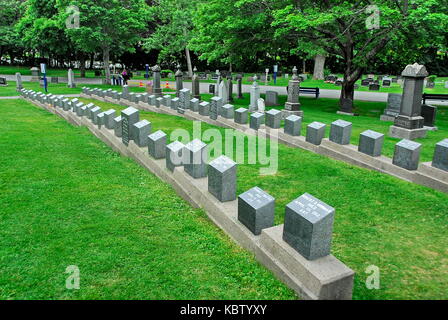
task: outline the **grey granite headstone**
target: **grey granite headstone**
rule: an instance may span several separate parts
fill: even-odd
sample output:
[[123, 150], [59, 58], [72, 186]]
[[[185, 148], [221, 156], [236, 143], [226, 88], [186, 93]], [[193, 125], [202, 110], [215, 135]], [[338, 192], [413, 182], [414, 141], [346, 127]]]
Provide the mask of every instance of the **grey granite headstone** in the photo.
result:
[[302, 117], [295, 115], [291, 115], [285, 119], [285, 122], [284, 133], [293, 136], [300, 136], [301, 132], [302, 122]]
[[209, 163], [208, 172], [208, 191], [221, 202], [232, 201], [236, 199], [237, 173], [237, 165], [234, 161], [229, 158], [225, 156], [221, 156], [214, 160]]
[[207, 145], [200, 140], [196, 139], [185, 145], [183, 153], [184, 159], [184, 168], [185, 172], [195, 179], [200, 178], [207, 176], [207, 155], [208, 157], [207, 149]]
[[113, 119], [114, 123], [114, 130], [115, 136], [120, 137], [122, 137], [122, 118], [123, 117], [119, 116]]
[[400, 167], [404, 168], [408, 170], [417, 170], [419, 162], [420, 155], [421, 149], [422, 144], [406, 139], [404, 139], [395, 145], [395, 150], [393, 160], [393, 164]]
[[222, 106], [222, 98], [218, 97], [212, 97], [210, 104], [210, 117], [212, 120], [216, 120], [218, 117], [220, 113]]
[[337, 144], [346, 145], [350, 143], [350, 141], [352, 130], [352, 124], [353, 123], [342, 120], [336, 120], [331, 124], [330, 133], [330, 141], [337, 143]]
[[146, 147], [148, 144], [148, 136], [151, 132], [151, 124], [149, 121], [145, 120], [141, 120], [133, 125], [131, 129], [133, 131], [132, 135], [134, 138], [136, 144], [140, 147]]
[[199, 106], [200, 100], [196, 98], [194, 98], [190, 100], [190, 109], [195, 112], [198, 112], [199, 110]]
[[373, 157], [381, 156], [384, 139], [384, 134], [379, 133], [371, 130], [368, 130], [361, 133], [359, 142], [358, 151], [364, 153]]
[[421, 107], [421, 115], [424, 119], [424, 126], [430, 127], [434, 127], [435, 125], [437, 111], [437, 107], [435, 106], [423, 104]]
[[20, 73], [16, 73], [16, 91], [20, 92], [23, 88], [23, 85], [21, 75]]
[[129, 107], [121, 112], [122, 124], [122, 141], [126, 146], [128, 145], [130, 140], [134, 140], [134, 137], [132, 135], [132, 127], [135, 123], [139, 122], [140, 119], [138, 110], [132, 107]]
[[104, 124], [107, 129], [114, 129], [114, 119], [116, 116], [116, 112], [114, 109], [110, 109], [105, 112], [104, 113]]
[[283, 237], [284, 241], [308, 260], [315, 260], [330, 255], [335, 209], [309, 194], [306, 193], [290, 203], [286, 206], [285, 215]]
[[444, 140], [436, 144], [435, 149], [432, 165], [433, 167], [446, 171], [448, 171], [448, 139], [444, 139]]
[[221, 110], [222, 110], [222, 116], [227, 119], [233, 119], [234, 117], [234, 106], [230, 104], [227, 104], [223, 106]]
[[248, 109], [244, 108], [240, 108], [235, 111], [234, 118], [235, 123], [242, 124], [247, 124], [248, 120]]
[[169, 108], [171, 107], [170, 105], [172, 97], [170, 96], [172, 95], [166, 95], [164, 96], [163, 97], [163, 105]]
[[320, 145], [325, 135], [325, 131], [326, 125], [322, 123], [318, 122], [313, 122], [307, 126], [306, 139], [306, 141], [315, 145]]
[[282, 112], [273, 108], [265, 113], [266, 115], [266, 126], [267, 126], [274, 129], [279, 129], [281, 125], [282, 116]]
[[164, 100], [163, 97], [159, 97], [157, 98], [156, 99], [155, 106], [158, 108], [160, 108]]
[[148, 98], [148, 104], [154, 106], [156, 105], [156, 96], [154, 95], [149, 95]]
[[263, 229], [272, 227], [274, 225], [275, 203], [275, 199], [258, 187], [255, 187], [238, 196], [238, 220], [248, 228], [254, 235], [260, 235]]
[[149, 155], [156, 159], [160, 159], [165, 158], [166, 154], [166, 150], [167, 136], [163, 131], [159, 130], [154, 133], [148, 136], [148, 151]]
[[96, 106], [92, 109], [91, 110], [91, 119], [93, 124], [98, 124], [97, 122], [97, 118], [98, 114], [102, 112], [100, 107]]
[[190, 99], [191, 101], [190, 95], [191, 97], [190, 90], [185, 88], [179, 91], [179, 103], [178, 112], [183, 114], [185, 111], [185, 110], [189, 109], [190, 105]]
[[88, 106], [86, 106], [85, 105], [81, 107], [81, 116], [85, 116], [87, 115], [87, 111], [90, 110], [86, 107]]
[[264, 122], [265, 116], [263, 113], [255, 112], [250, 115], [250, 128], [255, 130], [259, 130], [261, 126]]
[[167, 169], [173, 172], [175, 168], [183, 165], [183, 154], [184, 144], [178, 141], [175, 141], [170, 144], [166, 146], [166, 165]]
[[122, 88], [122, 98], [124, 99], [128, 99], [129, 97], [129, 87], [128, 85], [124, 85]]
[[179, 101], [180, 99], [176, 97], [175, 99], [174, 97], [171, 101], [171, 105], [170, 103], [171, 110], [172, 109], [177, 111], [179, 107]]
[[389, 93], [388, 96], [387, 107], [384, 112], [384, 113], [381, 117], [382, 122], [383, 121], [394, 121], [395, 117], [399, 115], [401, 104], [402, 99], [402, 95], [400, 94]]
[[199, 114], [203, 116], [209, 116], [210, 110], [210, 105], [209, 103], [204, 101], [199, 104]]
[[278, 93], [275, 91], [266, 91], [266, 96], [265, 105], [268, 106], [277, 106], [278, 104]]
[[98, 114], [96, 118], [96, 123], [99, 129], [101, 129], [103, 124], [104, 118], [104, 112], [102, 112]]

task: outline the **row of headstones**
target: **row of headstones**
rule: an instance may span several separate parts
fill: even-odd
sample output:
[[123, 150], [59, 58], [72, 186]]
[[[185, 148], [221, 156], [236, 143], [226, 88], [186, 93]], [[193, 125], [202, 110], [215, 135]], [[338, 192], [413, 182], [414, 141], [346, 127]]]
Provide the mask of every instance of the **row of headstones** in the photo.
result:
[[[100, 128], [104, 125], [107, 129], [114, 130], [114, 134], [127, 146], [132, 139], [140, 148], [148, 148], [148, 154], [155, 159], [165, 159], [167, 169], [173, 172], [176, 167], [183, 166], [186, 173], [195, 179], [203, 178], [208, 176], [208, 191], [221, 202], [236, 201], [237, 179], [237, 164], [231, 159], [225, 156], [221, 156], [207, 164], [208, 149], [206, 144], [200, 140], [196, 139], [186, 144], [176, 141], [167, 145], [167, 134], [161, 130], [151, 133], [153, 127], [149, 121], [140, 119], [139, 111], [132, 107], [125, 108], [117, 118], [115, 109], [102, 112], [100, 107], [96, 106], [92, 103], [85, 105], [77, 99], [70, 100], [61, 96], [48, 95], [28, 90], [22, 90], [22, 95], [27, 98], [61, 108], [66, 111], [71, 111], [80, 117], [86, 117]], [[304, 257], [309, 260], [314, 260], [330, 254], [335, 209], [329, 206], [318, 199], [306, 193], [286, 206], [283, 239], [287, 243]], [[238, 196], [238, 220], [244, 225], [255, 235], [259, 235], [263, 229], [274, 227], [275, 199], [257, 186]]]
[[[280, 129], [282, 118], [282, 112], [276, 109], [272, 109], [264, 113], [260, 112], [256, 112], [249, 114], [249, 110], [245, 108], [240, 108], [235, 110], [233, 105], [229, 104], [223, 105], [221, 97], [213, 97], [210, 102], [201, 102], [197, 99], [190, 99], [189, 89], [182, 89], [179, 98], [173, 98], [169, 95], [157, 98], [155, 95], [148, 96], [144, 94], [140, 95], [133, 95], [133, 102], [143, 101], [148, 103], [157, 107], [164, 106], [182, 113], [187, 109], [197, 112], [203, 116], [209, 116], [212, 120], [216, 120], [220, 116], [227, 119], [234, 119], [235, 123], [246, 125], [249, 121], [249, 128], [256, 130], [260, 129], [263, 124], [272, 129]], [[422, 144], [404, 139], [396, 144], [393, 159], [393, 164], [408, 170], [417, 170], [418, 168]], [[385, 135], [371, 130], [366, 130], [360, 134], [360, 139], [358, 149], [359, 152], [375, 157], [381, 156]], [[352, 132], [352, 123], [342, 120], [337, 120], [331, 124], [329, 140], [341, 145], [349, 145]], [[448, 138], [436, 144], [432, 166], [441, 170], [448, 171]], [[315, 145], [320, 145], [325, 136], [326, 124], [318, 122], [313, 122], [307, 126], [306, 133], [306, 141]], [[291, 115], [285, 119], [284, 133], [293, 136], [300, 136], [302, 127], [302, 117], [295, 115]]]

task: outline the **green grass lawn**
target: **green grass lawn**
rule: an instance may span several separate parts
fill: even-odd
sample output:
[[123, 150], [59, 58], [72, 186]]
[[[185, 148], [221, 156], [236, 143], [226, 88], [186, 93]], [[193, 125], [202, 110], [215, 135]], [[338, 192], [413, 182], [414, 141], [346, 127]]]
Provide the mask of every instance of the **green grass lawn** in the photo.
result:
[[[403, 181], [384, 174], [360, 168], [306, 151], [279, 145], [279, 169], [276, 175], [259, 176], [260, 165], [238, 165], [238, 195], [256, 185], [265, 190], [276, 198], [276, 224], [283, 223], [285, 205], [307, 191], [337, 209], [336, 213], [332, 251], [335, 256], [356, 271], [354, 299], [442, 299], [448, 297], [448, 271], [446, 267], [448, 250], [447, 228], [448, 222], [448, 195], [428, 188]], [[161, 129], [168, 133], [178, 128], [183, 128], [191, 132], [193, 124], [184, 118], [141, 111], [141, 118], [149, 120], [152, 124], [153, 131]], [[365, 285], [366, 276], [365, 269], [370, 265], [377, 265], [381, 271], [381, 290], [368, 290]], [[83, 102], [94, 102], [105, 110], [111, 108], [122, 110], [123, 106], [81, 98]], [[202, 123], [202, 130], [213, 128], [221, 131], [224, 137], [224, 129]]]
[[[0, 299], [294, 299], [295, 295], [255, 260], [253, 256], [236, 245], [208, 219], [203, 211], [193, 209], [175, 193], [173, 189], [129, 159], [120, 156], [93, 136], [86, 128], [73, 127], [65, 121], [22, 100], [0, 101], [1, 158], [0, 190]], [[80, 268], [81, 290], [66, 290], [65, 285], [68, 274], [64, 273], [68, 265], [76, 265]]]

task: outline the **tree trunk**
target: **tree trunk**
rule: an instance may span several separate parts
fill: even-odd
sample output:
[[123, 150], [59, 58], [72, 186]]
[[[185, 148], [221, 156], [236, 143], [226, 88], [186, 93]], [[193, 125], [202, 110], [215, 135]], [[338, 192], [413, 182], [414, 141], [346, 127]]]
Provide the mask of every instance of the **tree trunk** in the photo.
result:
[[106, 84], [110, 85], [111, 83], [111, 76], [109, 64], [110, 64], [110, 51], [109, 47], [107, 47], [103, 49], [103, 61], [104, 65], [105, 77]]
[[353, 105], [354, 99], [354, 81], [347, 81], [345, 76], [341, 91], [341, 95], [339, 103], [340, 107], [340, 111], [348, 113], [352, 113], [354, 104]]
[[86, 76], [86, 58], [84, 54], [81, 54], [80, 59], [80, 76], [81, 78], [85, 78]]
[[323, 55], [316, 55], [314, 59], [314, 66], [313, 79], [318, 80], [324, 80], [324, 70], [326, 57]]
[[190, 52], [188, 48], [185, 48], [187, 63], [188, 70], [188, 74], [190, 78], [193, 76], [192, 64], [191, 59]]
[[304, 73], [305, 75], [306, 71], [306, 59], [304, 59], [303, 62], [303, 69], [302, 73]]

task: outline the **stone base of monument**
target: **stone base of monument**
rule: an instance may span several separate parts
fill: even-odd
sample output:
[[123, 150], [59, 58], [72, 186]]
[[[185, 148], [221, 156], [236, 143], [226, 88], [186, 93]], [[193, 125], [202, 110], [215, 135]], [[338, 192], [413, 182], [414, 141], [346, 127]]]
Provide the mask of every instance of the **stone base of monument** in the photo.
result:
[[419, 173], [427, 176], [436, 178], [439, 181], [444, 183], [445, 184], [444, 189], [448, 191], [448, 187], [445, 185], [448, 184], [448, 172], [437, 168], [432, 166], [432, 162], [426, 162], [424, 163], [420, 163], [417, 174], [418, 173]]
[[292, 111], [283, 109], [281, 112], [282, 112], [282, 118], [283, 120], [292, 115], [294, 115], [298, 116], [303, 117], [304, 113], [302, 110]]
[[428, 126], [424, 126], [424, 130], [425, 129], [428, 131], [438, 131], [438, 127], [434, 126], [432, 127]]
[[395, 117], [394, 116], [386, 115], [383, 114], [382, 116], [381, 114], [380, 121], [386, 121], [393, 122], [395, 121]]
[[427, 134], [427, 129], [423, 128], [415, 129], [408, 129], [400, 127], [394, 125], [390, 127], [389, 131], [389, 135], [390, 137], [403, 139], [414, 140], [420, 138], [425, 138]]
[[335, 112], [340, 115], [353, 116], [360, 116], [357, 114], [348, 112], [340, 111]]

